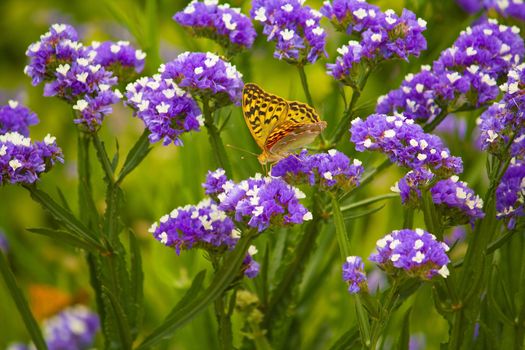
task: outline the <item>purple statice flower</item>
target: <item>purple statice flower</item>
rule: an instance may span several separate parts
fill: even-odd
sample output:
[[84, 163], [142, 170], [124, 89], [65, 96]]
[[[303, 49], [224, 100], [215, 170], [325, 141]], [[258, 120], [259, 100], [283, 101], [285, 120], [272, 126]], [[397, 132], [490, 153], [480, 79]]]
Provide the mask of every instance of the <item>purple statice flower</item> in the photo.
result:
[[126, 100], [125, 104], [131, 107], [134, 111], [134, 115], [138, 116], [144, 123], [150, 132], [149, 139], [151, 143], [162, 140], [164, 145], [172, 143], [176, 145], [183, 145], [180, 136], [184, 133], [194, 130], [198, 132], [203, 124], [202, 114], [196, 102], [191, 95], [183, 90], [171, 79], [162, 78], [159, 73], [151, 77], [143, 77], [139, 79], [134, 83], [130, 83], [126, 88]]
[[525, 160], [513, 158], [510, 165], [503, 176], [496, 190], [496, 202], [497, 218], [500, 219], [505, 220], [509, 229], [513, 229], [516, 225], [517, 218], [525, 216]]
[[433, 64], [432, 69], [425, 65], [420, 73], [407, 75], [400, 88], [389, 92], [388, 94], [379, 98], [376, 112], [387, 114], [395, 112], [402, 113], [408, 118], [426, 121], [434, 118], [441, 113], [444, 106], [449, 110], [456, 110], [462, 108], [476, 108], [495, 99], [499, 93], [497, 82], [514, 66], [522, 60], [525, 53], [523, 41], [519, 34], [519, 28], [500, 25], [494, 20], [488, 20], [462, 32], [451, 48], [443, 51], [438, 59]]
[[451, 156], [449, 149], [445, 147], [440, 138], [434, 135], [425, 133], [420, 125], [415, 124], [413, 120], [400, 115], [389, 116], [380, 114], [372, 114], [365, 120], [357, 118], [352, 121], [351, 132], [351, 140], [355, 145], [356, 151], [378, 150], [389, 156], [390, 160], [402, 166], [414, 169], [426, 168], [442, 179], [462, 172], [462, 158]]
[[342, 276], [344, 281], [348, 283], [348, 293], [355, 294], [368, 289], [367, 284], [367, 278], [364, 272], [364, 263], [361, 257], [357, 256], [348, 256], [345, 262], [342, 267]]
[[44, 81], [49, 81], [54, 79], [56, 69], [59, 65], [69, 63], [79, 57], [82, 44], [78, 42], [78, 36], [76, 31], [72, 26], [65, 24], [53, 24], [45, 34], [41, 35], [40, 40], [30, 45], [26, 52], [30, 60], [29, 64], [25, 67], [24, 71], [32, 80], [32, 84], [36, 86]]
[[321, 13], [307, 6], [303, 6], [303, 1], [299, 0], [253, 0], [250, 14], [253, 19], [263, 24], [263, 33], [267, 36], [267, 40], [276, 42], [276, 48], [274, 52], [274, 57], [280, 60], [284, 60], [293, 64], [304, 65], [308, 63], [315, 63], [322, 55], [326, 55], [325, 51], [326, 33], [324, 29], [320, 26]]
[[202, 201], [195, 206], [190, 205], [177, 208], [160, 218], [159, 222], [152, 225], [149, 231], [158, 241], [167, 246], [174, 247], [179, 255], [180, 251], [190, 249], [195, 247], [209, 250], [214, 249], [227, 250], [234, 246], [240, 235], [233, 222], [218, 206], [215, 202], [208, 198]]
[[421, 229], [403, 229], [393, 231], [377, 241], [376, 245], [377, 253], [371, 255], [368, 259], [378, 264], [386, 273], [397, 275], [401, 272], [411, 277], [416, 277], [426, 280], [430, 279], [438, 274], [445, 278], [450, 274], [447, 265], [450, 261], [446, 253], [450, 249], [445, 243], [437, 241], [435, 236]]
[[126, 41], [120, 41], [116, 42], [108, 41], [102, 43], [93, 41], [88, 49], [97, 53], [93, 60], [93, 64], [99, 64], [107, 70], [113, 73], [114, 76], [118, 77], [119, 82], [125, 82], [131, 80], [144, 69], [146, 53], [141, 50], [137, 50]]
[[510, 139], [514, 139], [510, 152], [511, 157], [525, 156], [524, 140], [525, 135], [525, 63], [523, 63], [508, 72], [508, 81], [500, 87], [504, 94], [503, 98], [499, 102], [495, 103], [491, 106], [482, 114], [478, 120], [480, 131], [480, 140], [482, 149], [487, 150], [492, 154], [504, 156], [507, 151], [507, 145]]
[[360, 37], [359, 41], [352, 40], [337, 50], [339, 54], [334, 64], [327, 64], [328, 74], [348, 85], [355, 86], [358, 64], [364, 64], [368, 66], [372, 66], [386, 59], [397, 58], [408, 60], [409, 55], [419, 56], [420, 52], [426, 49], [426, 41], [422, 33], [426, 28], [426, 22], [422, 19], [417, 19], [414, 13], [405, 9], [400, 17], [391, 9], [383, 13], [375, 6], [370, 5], [363, 1], [348, 0], [342, 1], [336, 1], [332, 4], [326, 2], [322, 10], [326, 16], [331, 19], [337, 28], [347, 25], [347, 32], [356, 31]]
[[77, 305], [68, 308], [57, 315], [44, 321], [43, 326], [43, 335], [49, 350], [67, 350], [76, 349], [80, 350], [92, 348], [96, 334], [100, 328], [100, 321], [97, 315], [82, 305]]
[[211, 100], [216, 108], [233, 103], [240, 106], [243, 86], [242, 74], [237, 71], [236, 67], [225, 61], [215, 54], [198, 52], [186, 52], [181, 54], [175, 59], [162, 66], [159, 70], [163, 79], [171, 79], [181, 88], [185, 90], [195, 97], [204, 100]]
[[408, 206], [417, 208], [420, 204], [421, 194], [421, 189], [429, 183], [434, 177], [433, 173], [423, 168], [411, 170], [402, 178], [391, 187], [392, 191], [400, 194], [401, 200], [403, 204]]
[[217, 195], [225, 191], [224, 190], [223, 186], [228, 182], [228, 178], [225, 174], [225, 169], [219, 168], [214, 171], [208, 171], [205, 182], [201, 185], [205, 190], [205, 195]]
[[471, 13], [475, 13], [479, 11], [483, 8], [484, 2], [486, 0], [456, 0], [456, 1], [461, 8], [466, 12]]
[[525, 5], [522, 0], [456, 0], [458, 4], [465, 11], [469, 13], [474, 13], [479, 11], [483, 9], [488, 10], [492, 9], [507, 17], [507, 16], [514, 17], [518, 19], [525, 20]]
[[283, 159], [277, 163], [272, 168], [271, 175], [275, 177], [281, 177], [289, 183], [294, 184], [308, 183], [311, 185], [318, 185], [324, 188], [341, 187], [347, 190], [354, 188], [359, 185], [360, 178], [364, 171], [361, 161], [355, 159], [352, 161], [344, 154], [334, 149], [325, 153], [321, 153], [309, 155], [307, 151], [303, 150], [299, 155], [293, 155]]
[[480, 197], [476, 195], [474, 191], [468, 187], [467, 183], [460, 181], [457, 176], [453, 176], [448, 179], [438, 181], [430, 190], [433, 200], [448, 226], [465, 224], [469, 222], [473, 225], [476, 220], [483, 218], [485, 214], [482, 210], [483, 206], [483, 201]]
[[304, 193], [289, 185], [283, 180], [279, 178], [263, 177], [258, 173], [255, 177], [244, 180], [237, 184], [232, 182], [228, 182], [223, 186], [224, 192], [218, 195], [220, 209], [233, 216], [236, 221], [247, 224], [250, 228], [256, 228], [260, 232], [265, 230], [271, 225], [272, 227], [290, 224], [299, 224], [312, 219], [312, 215], [298, 200], [305, 197]]
[[244, 275], [248, 278], [255, 278], [259, 273], [260, 268], [260, 264], [253, 259], [253, 255], [254, 255], [258, 252], [256, 247], [253, 245], [251, 245], [248, 250], [248, 253], [243, 261], [244, 273]]
[[4, 254], [8, 254], [7, 253], [9, 249], [9, 246], [6, 238], [3, 231], [0, 228], [0, 252], [1, 250]]
[[13, 100], [9, 100], [7, 105], [0, 106], [0, 135], [9, 132], [17, 132], [25, 137], [29, 136], [29, 131], [28, 126], [35, 125], [39, 122], [37, 115], [26, 107], [18, 103], [20, 102]]
[[35, 182], [41, 174], [50, 170], [56, 162], [63, 162], [63, 157], [61, 149], [56, 144], [55, 137], [48, 135], [45, 137], [43, 142], [31, 142], [30, 138], [16, 132], [10, 132], [0, 136], [0, 186], [7, 183], [16, 184], [30, 184]]
[[207, 0], [200, 2], [194, 0], [187, 5], [185, 9], [175, 14], [173, 18], [176, 22], [188, 29], [197, 36], [210, 38], [227, 49], [233, 49], [233, 51], [251, 47], [257, 34], [250, 19], [240, 12], [240, 8], [230, 8], [229, 4], [218, 5], [218, 0]]

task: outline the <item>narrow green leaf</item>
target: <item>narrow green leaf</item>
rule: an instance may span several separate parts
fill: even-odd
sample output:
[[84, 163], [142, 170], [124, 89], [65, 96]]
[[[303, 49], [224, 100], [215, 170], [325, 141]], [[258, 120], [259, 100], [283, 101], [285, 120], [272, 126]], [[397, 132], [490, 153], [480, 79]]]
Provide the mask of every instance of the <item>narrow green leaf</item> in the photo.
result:
[[190, 287], [181, 299], [176, 305], [170, 312], [166, 318], [166, 320], [171, 320], [180, 310], [182, 308], [197, 296], [201, 294], [206, 273], [206, 270], [201, 270], [194, 278]]
[[360, 340], [358, 327], [354, 326], [349, 330], [342, 335], [330, 348], [330, 350], [340, 350], [357, 349], [362, 348], [356, 344]]
[[142, 268], [142, 260], [141, 253], [137, 238], [134, 233], [130, 231], [129, 234], [130, 258], [130, 275], [132, 304], [132, 310], [130, 310], [130, 324], [132, 328], [131, 331], [134, 340], [140, 328], [142, 315], [143, 299], [144, 298], [143, 291], [143, 286], [144, 276]]
[[347, 220], [355, 219], [367, 216], [379, 211], [383, 208], [384, 208], [385, 205], [383, 204], [378, 207], [369, 209], [367, 210], [357, 212], [348, 214], [344, 216], [344, 219]]
[[253, 233], [249, 232], [238, 241], [234, 250], [227, 255], [208, 288], [201, 294], [197, 296], [191, 295], [185, 303], [179, 302], [178, 306], [171, 312], [168, 318], [143, 341], [137, 349], [143, 350], [149, 348], [164, 339], [172, 337], [177, 329], [185, 324], [198, 314], [204, 310], [217, 298], [221, 296], [238, 274], [239, 270], [248, 248], [251, 242], [254, 237]]
[[83, 238], [66, 231], [54, 229], [44, 228], [28, 228], [27, 230], [33, 233], [43, 235], [58, 241], [66, 243], [74, 247], [83, 249], [93, 253], [100, 253], [101, 251], [105, 251], [101, 245], [88, 241]]
[[20, 314], [28, 332], [32, 339], [33, 343], [38, 350], [47, 350], [47, 346], [45, 342], [37, 322], [36, 321], [22, 292], [18, 286], [15, 277], [10, 268], [2, 250], [0, 250], [0, 271], [11, 296]]
[[398, 350], [402, 350], [409, 349], [410, 335], [410, 320], [411, 308], [409, 308], [406, 312], [403, 321], [402, 329], [397, 342], [397, 348]]
[[62, 190], [57, 186], [57, 192], [59, 196], [61, 203], [62, 201], [62, 206], [67, 210], [71, 212], [72, 212], [71, 208]]
[[106, 210], [104, 216], [104, 220], [103, 231], [104, 235], [110, 242], [115, 243], [119, 246], [118, 236], [121, 231], [120, 216], [120, 210], [122, 199], [122, 191], [118, 185], [108, 184], [106, 191]]
[[336, 233], [341, 255], [342, 255], [342, 261], [345, 261], [347, 257], [351, 255], [350, 243], [345, 224], [343, 216], [340, 209], [338, 201], [335, 195], [332, 195], [332, 212]]
[[117, 323], [118, 333], [120, 340], [120, 344], [119, 348], [126, 349], [131, 349], [133, 343], [130, 330], [128, 326], [128, 321], [125, 313], [116, 297], [109, 289], [102, 285], [102, 290], [103, 294], [107, 297], [109, 301], [113, 311], [114, 317]]
[[355, 304], [357, 320], [360, 336], [361, 334], [361, 340], [362, 344], [368, 348], [371, 342], [370, 324], [368, 315], [363, 305], [361, 300], [360, 295], [356, 294], [355, 297]]
[[387, 193], [389, 194], [385, 194], [373, 197], [357, 202], [347, 205], [341, 206], [340, 209], [343, 213], [347, 211], [357, 209], [380, 201], [393, 199], [394, 198], [398, 198], [400, 194], [392, 193]]
[[90, 135], [84, 133], [78, 130], [78, 152], [77, 156], [78, 160], [78, 197], [79, 213], [81, 221], [91, 228], [98, 226], [99, 220], [99, 215], [94, 200], [91, 182], [91, 173], [89, 148], [90, 142]]
[[115, 139], [115, 144], [116, 150], [111, 162], [111, 166], [113, 173], [115, 173], [120, 159], [120, 148], [119, 144], [118, 139]]
[[117, 183], [121, 183], [128, 174], [132, 171], [140, 164], [150, 151], [151, 149], [148, 137], [150, 132], [146, 129], [129, 152], [127, 156], [123, 166], [119, 174], [118, 178]]
[[106, 183], [111, 184], [114, 182], [114, 177], [112, 163], [109, 158], [104, 143], [100, 139], [97, 133], [94, 133], [92, 139], [93, 137], [93, 142], [96, 152], [97, 157], [101, 165], [104, 172], [105, 176]]

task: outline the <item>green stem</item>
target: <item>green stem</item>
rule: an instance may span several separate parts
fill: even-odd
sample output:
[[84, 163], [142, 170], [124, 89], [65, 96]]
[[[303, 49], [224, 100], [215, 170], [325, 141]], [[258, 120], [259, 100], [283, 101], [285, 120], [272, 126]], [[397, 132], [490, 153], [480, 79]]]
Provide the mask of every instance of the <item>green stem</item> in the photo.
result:
[[89, 151], [90, 137], [89, 135], [82, 132], [83, 131], [78, 131], [78, 165], [77, 163], [78, 171], [78, 179], [79, 183], [78, 190], [78, 200], [80, 220], [90, 228], [95, 228], [98, 224], [98, 214], [93, 197], [93, 193], [91, 184], [90, 157]]
[[111, 184], [115, 183], [113, 169], [105, 148], [98, 135], [98, 133], [92, 133], [93, 142], [94, 146], [97, 153], [97, 157], [99, 160], [107, 180]]
[[214, 303], [215, 311], [218, 324], [219, 349], [226, 350], [233, 349], [233, 340], [231, 319], [225, 309], [225, 305], [226, 293], [216, 299]]
[[336, 233], [341, 255], [342, 257], [342, 261], [345, 261], [347, 257], [351, 255], [351, 251], [349, 239], [346, 228], [343, 216], [340, 209], [338, 201], [335, 195], [331, 193], [332, 201], [332, 209], [333, 217]]
[[204, 123], [206, 127], [208, 132], [210, 145], [216, 160], [217, 164], [225, 170], [227, 175], [231, 177], [232, 176], [232, 172], [230, 163], [218, 129], [213, 120], [212, 112], [210, 108], [209, 99], [203, 99], [202, 102], [203, 107]]
[[297, 67], [299, 74], [304, 93], [308, 103], [312, 108], [315, 108], [312, 97], [311, 96], [307, 79], [304, 69], [304, 65], [297, 65]]
[[405, 209], [404, 207], [404, 217], [403, 228], [407, 229], [411, 229], [413, 228], [414, 214], [414, 209], [410, 207], [406, 207]]
[[38, 350], [47, 350], [47, 346], [45, 342], [39, 327], [20, 288], [19, 288], [14, 275], [10, 268], [2, 250], [0, 248], [0, 272], [3, 278], [11, 296], [20, 314], [28, 332], [32, 339], [33, 343]]
[[391, 287], [384, 301], [381, 303], [382, 305], [379, 318], [373, 319], [372, 323], [370, 341], [370, 345], [368, 348], [373, 350], [377, 348], [377, 344], [383, 332], [385, 326], [390, 318], [393, 309], [396, 303], [397, 298], [399, 293], [399, 282], [394, 279]]

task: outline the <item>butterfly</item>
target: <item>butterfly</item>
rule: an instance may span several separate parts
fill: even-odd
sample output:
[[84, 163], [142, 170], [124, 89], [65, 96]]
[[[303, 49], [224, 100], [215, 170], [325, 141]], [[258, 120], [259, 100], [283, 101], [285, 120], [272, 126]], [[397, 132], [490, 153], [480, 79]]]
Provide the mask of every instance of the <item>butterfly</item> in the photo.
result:
[[289, 101], [265, 91], [255, 84], [249, 83], [244, 86], [242, 100], [242, 108], [245, 121], [254, 139], [262, 151], [258, 158], [260, 164], [272, 163], [288, 156], [293, 151], [309, 144], [325, 129], [327, 123], [321, 120], [316, 111], [307, 104], [295, 101]]

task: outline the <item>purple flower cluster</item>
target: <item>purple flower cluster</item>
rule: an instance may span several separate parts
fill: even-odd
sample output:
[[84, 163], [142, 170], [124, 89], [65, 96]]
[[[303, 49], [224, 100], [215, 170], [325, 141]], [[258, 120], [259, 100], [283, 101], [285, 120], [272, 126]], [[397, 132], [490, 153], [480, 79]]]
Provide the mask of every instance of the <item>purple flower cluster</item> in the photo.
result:
[[30, 59], [30, 63], [25, 69], [25, 73], [31, 77], [34, 85], [45, 82], [44, 96], [56, 96], [70, 103], [77, 112], [78, 117], [73, 121], [91, 132], [96, 131], [100, 126], [105, 115], [112, 112], [111, 105], [119, 101], [121, 97], [120, 91], [111, 89], [117, 84], [117, 78], [95, 61], [98, 52], [83, 46], [78, 40], [77, 34], [73, 27], [63, 24], [54, 24], [47, 33], [41, 36], [41, 40], [30, 45], [26, 53]]
[[421, 229], [403, 229], [393, 231], [377, 241], [376, 245], [377, 253], [371, 255], [369, 259], [377, 264], [388, 273], [397, 274], [401, 271], [411, 277], [417, 277], [426, 280], [430, 279], [438, 274], [445, 278], [449, 275], [447, 265], [450, 261], [446, 253], [450, 249], [445, 243], [437, 241], [435, 236]]
[[205, 195], [216, 195], [220, 193], [224, 192], [223, 186], [229, 181], [225, 174], [225, 169], [219, 168], [214, 171], [208, 171], [205, 182], [202, 185], [205, 190]]
[[426, 49], [427, 43], [422, 33], [426, 28], [426, 22], [422, 19], [417, 19], [414, 13], [408, 10], [404, 9], [400, 17], [393, 10], [381, 11], [378, 6], [371, 5], [364, 1], [354, 0], [335, 0], [331, 3], [326, 1], [321, 11], [334, 25], [338, 30], [345, 30], [348, 34], [355, 33], [360, 37], [360, 41], [351, 40], [348, 44], [343, 46], [337, 50], [339, 54], [335, 63], [327, 65], [328, 74], [348, 85], [355, 85], [356, 70], [354, 68], [360, 63], [372, 66], [385, 59], [398, 58], [407, 60], [410, 55], [419, 56], [420, 52]]
[[61, 149], [56, 144], [55, 137], [48, 135], [45, 137], [43, 142], [31, 142], [31, 139], [17, 132], [8, 132], [0, 136], [0, 186], [7, 183], [16, 184], [30, 184], [35, 182], [42, 173], [49, 171], [56, 162], [63, 162], [63, 157]]
[[433, 200], [444, 219], [450, 225], [461, 225], [469, 222], [473, 225], [476, 220], [483, 218], [485, 214], [482, 210], [483, 206], [483, 200], [475, 194], [473, 190], [468, 187], [467, 183], [458, 180], [458, 176], [453, 176], [448, 179], [438, 181], [430, 190]]
[[233, 103], [240, 106], [243, 86], [242, 74], [237, 71], [236, 67], [225, 61], [215, 54], [198, 52], [186, 52], [181, 54], [175, 59], [162, 66], [159, 70], [163, 79], [171, 79], [181, 88], [187, 91], [196, 98], [213, 101], [215, 108]]
[[321, 153], [309, 155], [307, 151], [303, 150], [299, 155], [293, 155], [283, 159], [272, 167], [271, 175], [275, 177], [282, 177], [287, 183], [296, 184], [308, 183], [311, 185], [318, 185], [325, 188], [329, 188], [337, 186], [349, 190], [359, 185], [360, 178], [363, 173], [364, 169], [359, 160], [355, 159], [351, 162], [349, 158], [344, 154], [334, 149], [325, 153]]
[[466, 107], [477, 107], [497, 98], [499, 91], [497, 83], [511, 68], [522, 60], [525, 52], [523, 41], [519, 34], [519, 28], [500, 25], [494, 20], [488, 20], [462, 32], [451, 48], [444, 50], [432, 66], [423, 66], [421, 72], [407, 75], [400, 88], [390, 91], [387, 95], [379, 97], [376, 112], [387, 114], [395, 112], [402, 113], [408, 118], [425, 121], [434, 118], [441, 113], [443, 108], [451, 111]]
[[120, 41], [116, 42], [108, 41], [102, 43], [94, 41], [88, 49], [96, 52], [93, 62], [94, 65], [99, 64], [107, 70], [112, 72], [114, 76], [118, 77], [120, 83], [132, 80], [135, 76], [144, 69], [146, 53], [141, 50], [137, 50], [126, 41]]
[[425, 133], [422, 128], [411, 119], [408, 119], [401, 115], [390, 116], [379, 114], [372, 114], [365, 121], [359, 118], [352, 120], [351, 133], [351, 140], [355, 145], [356, 150], [360, 151], [369, 150], [379, 150], [389, 156], [390, 160], [402, 166], [414, 169], [426, 168], [442, 179], [462, 172], [462, 162], [461, 158], [451, 156], [449, 149], [445, 147], [440, 138], [434, 135]]
[[229, 4], [219, 5], [217, 0], [207, 0], [200, 2], [194, 0], [187, 5], [185, 9], [175, 14], [173, 19], [181, 25], [188, 29], [197, 36], [206, 37], [212, 39], [225, 48], [237, 50], [251, 47], [257, 34], [250, 19], [240, 12], [239, 8], [230, 8]]
[[419, 207], [420, 203], [421, 195], [421, 189], [429, 183], [434, 177], [433, 173], [425, 169], [416, 169], [410, 171], [393, 186], [391, 188], [392, 191], [400, 194], [401, 199], [402, 203], [411, 207]]
[[267, 41], [276, 41], [276, 48], [274, 52], [274, 57], [281, 60], [284, 60], [290, 63], [302, 65], [316, 62], [322, 54], [326, 55], [325, 50], [326, 32], [320, 25], [321, 13], [307, 6], [303, 6], [304, 1], [298, 0], [253, 0], [250, 14], [253, 19], [263, 24], [263, 32], [267, 37]]
[[253, 177], [236, 184], [230, 181], [227, 182], [222, 186], [224, 191], [218, 194], [219, 203], [219, 208], [225, 211], [228, 215], [232, 215], [236, 221], [247, 224], [250, 228], [256, 228], [260, 232], [265, 230], [271, 225], [274, 227], [289, 224], [299, 224], [312, 219], [312, 215], [298, 200], [305, 197], [304, 193], [289, 185], [283, 180], [278, 178], [263, 177], [259, 174]]
[[510, 139], [514, 140], [510, 150], [510, 157], [525, 157], [525, 62], [508, 72], [508, 81], [501, 86], [501, 90], [505, 93], [502, 99], [487, 109], [480, 117], [478, 121], [480, 130], [480, 138], [482, 149], [487, 150], [493, 154], [506, 157], [507, 145]]
[[166, 79], [157, 74], [152, 77], [143, 77], [126, 87], [126, 100], [125, 104], [131, 107], [134, 111], [134, 115], [138, 116], [144, 123], [150, 132], [149, 139], [151, 143], [162, 140], [165, 146], [173, 142], [176, 145], [182, 145], [180, 138], [181, 134], [194, 130], [198, 132], [203, 124], [201, 112], [197, 104], [190, 94], [181, 89], [172, 79]]
[[521, 0], [500, 0], [496, 1], [492, 0], [457, 0], [457, 2], [466, 12], [471, 13], [475, 13], [479, 11], [483, 8], [487, 10], [493, 9], [503, 15], [517, 18], [525, 21], [525, 3]]
[[90, 349], [93, 345], [96, 334], [100, 328], [100, 321], [97, 315], [82, 305], [78, 305], [73, 307], [68, 308], [52, 318], [46, 320], [43, 325], [43, 331], [45, 340], [49, 350]]
[[357, 256], [349, 256], [346, 260], [342, 267], [342, 272], [343, 280], [348, 283], [348, 293], [354, 294], [367, 289], [367, 278], [364, 272], [364, 264], [361, 258]]
[[523, 217], [525, 214], [525, 160], [519, 160], [514, 158], [509, 166], [496, 190], [496, 202], [497, 218], [506, 220], [508, 228], [514, 228], [519, 217]]
[[8, 132], [17, 132], [25, 137], [29, 136], [29, 126], [37, 124], [39, 120], [35, 113], [34, 113], [24, 106], [20, 105], [18, 101], [9, 100], [7, 105], [0, 106], [0, 134], [4, 134]]
[[149, 231], [158, 240], [163, 244], [175, 248], [178, 255], [182, 249], [190, 249], [194, 247], [208, 249], [217, 248], [221, 250], [229, 249], [234, 246], [240, 235], [233, 222], [218, 206], [215, 202], [209, 199], [205, 199], [195, 206], [190, 205], [180, 208], [176, 208], [170, 213], [160, 218], [159, 222], [152, 225]]

